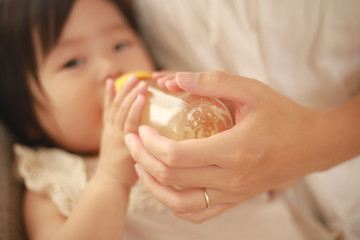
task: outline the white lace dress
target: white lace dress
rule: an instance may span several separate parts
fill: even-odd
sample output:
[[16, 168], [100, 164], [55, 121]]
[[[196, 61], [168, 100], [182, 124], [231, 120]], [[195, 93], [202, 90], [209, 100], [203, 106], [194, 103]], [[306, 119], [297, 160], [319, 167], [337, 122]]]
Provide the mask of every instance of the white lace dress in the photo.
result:
[[[342, 232], [334, 232], [322, 226], [319, 222], [303, 213], [283, 199], [280, 195], [270, 198], [265, 194], [230, 210], [216, 218], [200, 224], [194, 224], [178, 218], [168, 209], [152, 197], [139, 181], [133, 188], [130, 195], [129, 207], [124, 239], [159, 240], [169, 240], [192, 239], [196, 240], [241, 239], [258, 239], [296, 240], [315, 239], [319, 240], [338, 239]], [[19, 145], [14, 146], [17, 162], [17, 173], [23, 179], [27, 189], [47, 194], [62, 215], [69, 216], [96, 166], [96, 161], [71, 154], [59, 149], [40, 148], [35, 150]]]

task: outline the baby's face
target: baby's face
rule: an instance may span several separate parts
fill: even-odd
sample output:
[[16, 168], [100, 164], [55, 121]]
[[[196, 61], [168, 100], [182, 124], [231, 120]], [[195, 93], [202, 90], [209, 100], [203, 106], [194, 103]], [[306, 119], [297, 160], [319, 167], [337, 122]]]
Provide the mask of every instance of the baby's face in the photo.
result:
[[44, 128], [62, 147], [75, 152], [93, 153], [98, 151], [102, 126], [103, 98], [106, 78], [114, 78], [128, 71], [141, 70], [153, 71], [153, 65], [141, 41], [135, 34], [123, 16], [112, 3], [105, 0], [79, 0], [76, 1], [57, 45], [44, 60], [39, 60], [39, 79], [45, 94], [41, 93], [34, 83], [30, 81], [31, 88], [36, 98], [42, 105], [36, 105], [35, 108], [40, 122]]

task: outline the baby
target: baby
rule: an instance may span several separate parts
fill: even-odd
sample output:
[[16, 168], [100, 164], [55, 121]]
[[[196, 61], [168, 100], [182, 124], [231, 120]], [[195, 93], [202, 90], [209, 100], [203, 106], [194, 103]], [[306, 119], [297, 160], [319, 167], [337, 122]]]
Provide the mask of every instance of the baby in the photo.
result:
[[[90, 239], [94, 237], [101, 239], [122, 239], [129, 192], [137, 178], [133, 164], [123, 140], [124, 134], [137, 131], [141, 109], [145, 101], [141, 95], [146, 93], [146, 84], [137, 84], [136, 78], [131, 78], [116, 95], [112, 79], [126, 72], [140, 69], [150, 71], [154, 71], [154, 66], [140, 40], [122, 11], [124, 3], [116, 1], [94, 0], [64, 1], [28, 1], [20, 3], [13, 1], [5, 1], [1, 3], [1, 12], [5, 13], [1, 25], [2, 44], [1, 93], [1, 113], [3, 120], [19, 142], [31, 146], [59, 147], [73, 153], [84, 155], [99, 155], [99, 161], [93, 177], [83, 189], [84, 182], [82, 165], [82, 161], [77, 161], [60, 151], [55, 153], [41, 150], [35, 152], [19, 146], [15, 147], [19, 160], [19, 172], [23, 176], [28, 189], [25, 198], [25, 221], [30, 239]], [[74, 202], [78, 187], [65, 188], [73, 185], [80, 185], [81, 196]], [[67, 177], [69, 181], [68, 185], [62, 180]], [[64, 199], [69, 201], [65, 205], [61, 203]]]

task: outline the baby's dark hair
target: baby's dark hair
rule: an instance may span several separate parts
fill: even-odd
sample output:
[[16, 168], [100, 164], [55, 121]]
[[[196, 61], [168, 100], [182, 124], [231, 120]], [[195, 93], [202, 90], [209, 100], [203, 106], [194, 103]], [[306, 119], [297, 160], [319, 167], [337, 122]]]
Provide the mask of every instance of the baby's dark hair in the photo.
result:
[[[41, 88], [38, 78], [38, 69], [35, 51], [35, 36], [39, 38], [40, 46], [43, 56], [46, 56], [56, 44], [60, 36], [65, 23], [76, 0], [0, 0], [0, 111], [0, 119], [10, 131], [17, 142], [31, 146], [41, 145], [51, 147], [56, 146], [55, 140], [51, 139], [41, 126], [35, 114], [34, 108], [34, 104], [38, 104], [31, 93], [28, 82], [29, 78], [34, 79], [36, 83]], [[134, 22], [131, 13], [130, 5], [128, 0], [110, 0], [119, 8], [128, 19], [130, 23], [134, 26]]]

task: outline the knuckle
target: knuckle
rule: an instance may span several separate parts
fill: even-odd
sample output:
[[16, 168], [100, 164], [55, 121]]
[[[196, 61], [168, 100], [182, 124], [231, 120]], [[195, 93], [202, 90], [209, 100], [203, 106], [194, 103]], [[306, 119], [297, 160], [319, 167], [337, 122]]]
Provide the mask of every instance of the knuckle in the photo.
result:
[[174, 146], [175, 145], [169, 144], [167, 148], [167, 152], [164, 159], [164, 162], [167, 166], [172, 167], [177, 167], [178, 165], [179, 160], [181, 157], [181, 156], [179, 152]]
[[244, 187], [246, 183], [246, 179], [244, 177], [238, 176], [233, 176], [229, 181], [228, 188], [227, 190], [231, 192], [238, 191]]
[[224, 187], [224, 191], [228, 193], [232, 192], [233, 190], [234, 192], [235, 187], [233, 183], [231, 182], [233, 181], [228, 181], [228, 184]]
[[231, 157], [230, 156], [228, 161], [232, 168], [237, 168], [241, 166], [239, 165], [242, 165], [246, 159], [244, 158], [246, 151], [246, 147], [244, 146], [240, 146], [232, 152], [232, 156]]
[[162, 165], [158, 170], [156, 174], [156, 179], [157, 177], [158, 182], [164, 185], [169, 185], [173, 184], [174, 180], [173, 174], [172, 174], [170, 169], [167, 166], [163, 165]]
[[208, 75], [208, 79], [209, 83], [212, 87], [212, 88], [216, 89], [222, 84], [224, 80], [225, 74], [224, 72], [215, 70], [216, 71], [210, 71]]

